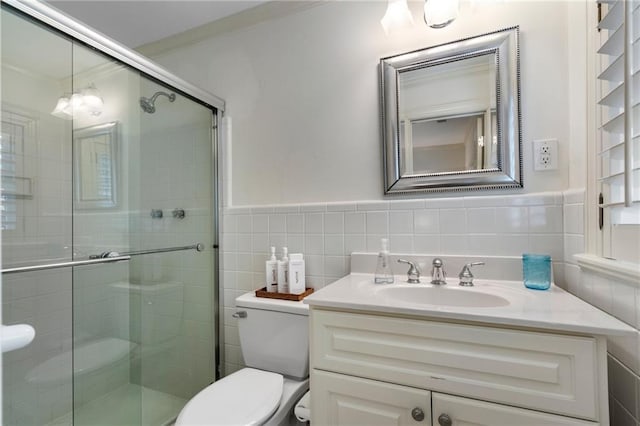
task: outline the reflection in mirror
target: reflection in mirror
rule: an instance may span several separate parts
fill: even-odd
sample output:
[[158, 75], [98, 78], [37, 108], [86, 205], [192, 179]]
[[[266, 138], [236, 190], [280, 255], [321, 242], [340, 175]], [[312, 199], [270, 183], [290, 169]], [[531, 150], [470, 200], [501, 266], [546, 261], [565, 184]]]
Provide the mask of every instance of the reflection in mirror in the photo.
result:
[[75, 200], [77, 208], [112, 208], [117, 206], [117, 156], [117, 122], [111, 122], [74, 131], [75, 191]]
[[403, 176], [417, 174], [440, 173], [454, 170], [469, 171], [473, 170], [492, 169], [497, 168], [497, 138], [495, 134], [495, 110], [490, 109], [484, 112], [470, 113], [465, 115], [449, 116], [401, 121], [400, 133], [401, 147], [401, 154], [403, 158]]
[[494, 88], [496, 79], [496, 54], [485, 54], [439, 65], [413, 69], [399, 73], [399, 99], [400, 139], [403, 152], [403, 175], [486, 169], [497, 167], [497, 157], [493, 155], [491, 142], [493, 138], [491, 120], [495, 117], [496, 95]]
[[521, 187], [521, 176], [518, 50], [518, 27], [433, 47], [381, 59], [384, 144], [385, 154], [385, 193], [462, 189]]

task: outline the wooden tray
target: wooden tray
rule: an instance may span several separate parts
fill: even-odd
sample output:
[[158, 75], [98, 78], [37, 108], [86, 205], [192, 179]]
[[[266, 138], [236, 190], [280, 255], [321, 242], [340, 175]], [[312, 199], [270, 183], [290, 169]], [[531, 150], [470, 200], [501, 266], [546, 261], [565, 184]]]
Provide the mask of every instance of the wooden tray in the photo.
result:
[[293, 301], [300, 301], [305, 297], [311, 294], [315, 290], [312, 288], [307, 288], [303, 293], [299, 294], [292, 294], [284, 293], [270, 292], [266, 291], [266, 287], [254, 291], [257, 297], [286, 300]]

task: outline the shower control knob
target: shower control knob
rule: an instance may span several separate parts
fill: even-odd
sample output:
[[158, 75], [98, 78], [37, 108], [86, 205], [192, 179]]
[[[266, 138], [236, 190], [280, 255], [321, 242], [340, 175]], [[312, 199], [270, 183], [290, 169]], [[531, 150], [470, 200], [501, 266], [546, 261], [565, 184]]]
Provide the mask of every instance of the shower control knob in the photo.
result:
[[450, 417], [446, 414], [441, 414], [438, 418], [438, 422], [440, 426], [452, 426], [452, 421]]
[[416, 421], [420, 422], [424, 420], [425, 416], [425, 414], [423, 410], [421, 408], [417, 407], [411, 411], [412, 418]]
[[180, 219], [184, 219], [185, 217], [185, 210], [183, 209], [177, 208], [172, 211], [172, 216], [175, 218]]

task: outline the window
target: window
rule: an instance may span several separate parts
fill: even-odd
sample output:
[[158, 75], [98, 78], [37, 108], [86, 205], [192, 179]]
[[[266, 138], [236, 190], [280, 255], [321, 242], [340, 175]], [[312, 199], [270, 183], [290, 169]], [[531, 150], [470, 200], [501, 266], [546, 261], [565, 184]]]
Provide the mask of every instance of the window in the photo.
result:
[[599, 122], [599, 131], [597, 136], [599, 168], [598, 172], [600, 196], [602, 240], [602, 256], [622, 260], [636, 262], [640, 260], [640, 0], [601, 0], [598, 5], [600, 21], [598, 25], [600, 41], [597, 62], [599, 66], [596, 93], [599, 100], [596, 116]]

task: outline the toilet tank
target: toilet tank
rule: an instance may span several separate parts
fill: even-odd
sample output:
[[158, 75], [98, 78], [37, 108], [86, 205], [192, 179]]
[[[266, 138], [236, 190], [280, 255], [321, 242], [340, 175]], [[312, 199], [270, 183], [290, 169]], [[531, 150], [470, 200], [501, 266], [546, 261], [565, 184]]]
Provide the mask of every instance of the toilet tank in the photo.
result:
[[[278, 373], [296, 379], [303, 379], [308, 377], [309, 358], [308, 306], [301, 301], [299, 302], [274, 299], [258, 298], [251, 292], [236, 298], [236, 308], [241, 348], [246, 366]], [[240, 312], [247, 312], [245, 316]]]

